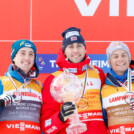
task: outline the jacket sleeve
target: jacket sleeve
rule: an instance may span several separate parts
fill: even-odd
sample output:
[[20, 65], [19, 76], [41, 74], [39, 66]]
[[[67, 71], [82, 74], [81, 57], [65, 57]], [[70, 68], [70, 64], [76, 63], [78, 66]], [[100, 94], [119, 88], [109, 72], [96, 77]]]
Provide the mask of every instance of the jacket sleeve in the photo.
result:
[[50, 133], [54, 134], [58, 132], [62, 129], [67, 125], [67, 120], [64, 124], [59, 118], [59, 115], [61, 104], [57, 102], [53, 99], [51, 95], [50, 90], [51, 83], [54, 78], [53, 74], [52, 76], [51, 74], [45, 81], [43, 85], [43, 89], [42, 94], [43, 104], [41, 110], [41, 116], [40, 120], [41, 124], [41, 128], [42, 130], [45, 134]]
[[[106, 76], [103, 71], [103, 70], [98, 67], [95, 66], [95, 69], [97, 69], [101, 80], [101, 86], [103, 86], [105, 84]], [[100, 96], [102, 107], [103, 119], [106, 126], [107, 127], [108, 126], [107, 121], [107, 115], [106, 111], [103, 107], [102, 99], [102, 95], [100, 95]]]
[[[102, 92], [101, 93], [101, 97], [100, 95], [102, 107], [103, 119], [106, 126], [108, 129], [108, 125], [107, 114], [106, 110], [103, 108], [103, 101], [102, 96]], [[103, 89], [103, 86], [102, 88], [101, 92]]]
[[[3, 85], [1, 79], [0, 81], [0, 95], [4, 94], [3, 93]], [[1, 108], [0, 106], [0, 115], [3, 110], [2, 106]]]
[[97, 70], [101, 80], [101, 87], [104, 83], [105, 85], [106, 76], [103, 71], [103, 70], [96, 66], [94, 66], [96, 70]]
[[3, 94], [3, 87], [1, 79], [0, 82], [0, 95]]

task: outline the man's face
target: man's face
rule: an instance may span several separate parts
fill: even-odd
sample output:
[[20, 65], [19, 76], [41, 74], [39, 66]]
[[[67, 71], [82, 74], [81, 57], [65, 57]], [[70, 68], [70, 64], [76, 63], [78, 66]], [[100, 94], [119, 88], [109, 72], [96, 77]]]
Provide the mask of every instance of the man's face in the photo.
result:
[[34, 60], [35, 56], [34, 52], [32, 48], [24, 47], [20, 49], [15, 56], [13, 60], [16, 66], [19, 68], [26, 74], [29, 72], [34, 63]]
[[122, 76], [127, 69], [128, 69], [129, 65], [129, 57], [126, 51], [122, 50], [117, 50], [115, 51], [114, 51], [111, 57], [110, 62], [112, 68], [116, 74], [121, 76], [121, 74]]
[[84, 45], [81, 43], [73, 43], [69, 45], [68, 45], [65, 50], [64, 53], [70, 62], [74, 63], [78, 63], [83, 61], [86, 51]]

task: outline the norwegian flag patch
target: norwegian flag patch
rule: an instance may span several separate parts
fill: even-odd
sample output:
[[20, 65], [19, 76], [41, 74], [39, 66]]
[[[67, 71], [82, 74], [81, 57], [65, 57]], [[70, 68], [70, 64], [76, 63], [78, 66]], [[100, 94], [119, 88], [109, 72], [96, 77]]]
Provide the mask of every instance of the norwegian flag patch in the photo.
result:
[[45, 122], [45, 127], [52, 125], [51, 124], [51, 119], [47, 120]]
[[78, 37], [74, 36], [72, 38], [71, 36], [71, 41], [74, 41], [78, 39], [76, 38]]

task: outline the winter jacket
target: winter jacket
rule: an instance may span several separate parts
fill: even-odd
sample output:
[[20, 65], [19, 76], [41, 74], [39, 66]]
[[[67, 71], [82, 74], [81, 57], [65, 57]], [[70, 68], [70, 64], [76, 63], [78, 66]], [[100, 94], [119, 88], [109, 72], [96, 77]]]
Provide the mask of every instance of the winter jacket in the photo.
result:
[[[133, 134], [134, 132], [134, 112], [131, 108], [130, 110], [130, 99], [133, 98], [134, 98], [134, 71], [132, 68], [131, 71], [131, 76], [132, 86], [132, 90], [131, 94], [127, 88], [124, 87], [127, 86], [127, 77], [128, 69], [123, 76], [118, 76], [112, 71], [114, 73], [108, 73], [106, 79], [106, 83], [107, 84], [103, 85], [101, 93], [102, 94], [103, 102], [103, 108], [106, 110], [108, 123], [108, 130], [110, 134]], [[125, 79], [124, 82], [121, 80]], [[125, 86], [122, 86], [123, 83]]]
[[[38, 81], [34, 79], [31, 79], [31, 80], [28, 78], [24, 79], [20, 73], [16, 70], [13, 70], [12, 65], [10, 65], [9, 68], [8, 72], [12, 78], [12, 79], [16, 85], [17, 89], [18, 87], [18, 92], [22, 94], [22, 99], [20, 103], [12, 103], [7, 106], [3, 108], [0, 108], [1, 109], [0, 114], [0, 133], [3, 134], [41, 134], [40, 125], [40, 111], [42, 103], [42, 98], [41, 94], [42, 90], [42, 84]], [[3, 94], [14, 94], [16, 90], [16, 89], [10, 79], [7, 75], [5, 76], [1, 76], [0, 79], [0, 93]], [[27, 83], [26, 85], [23, 83]], [[33, 75], [35, 74], [30, 74]], [[29, 84], [28, 82], [29, 80]]]
[[63, 72], [63, 68], [65, 68], [70, 72], [74, 74], [79, 77], [82, 83], [84, 83], [85, 74], [86, 72], [86, 67], [87, 69], [87, 78], [85, 91], [84, 96], [88, 101], [89, 102], [89, 106], [86, 110], [81, 110], [77, 108], [80, 120], [84, 123], [85, 123], [87, 127], [87, 131], [83, 132], [83, 134], [106, 134], [107, 132], [106, 127], [103, 120], [101, 103], [100, 98], [100, 89], [105, 80], [105, 76], [103, 72], [100, 68], [96, 67], [90, 65], [90, 59], [86, 54], [84, 61], [75, 64], [68, 61], [62, 51], [60, 49], [57, 59], [56, 63], [61, 69], [55, 72], [48, 77], [45, 81], [43, 87], [43, 94], [42, 92], [43, 103], [41, 111], [41, 128], [43, 132], [52, 134], [66, 134], [66, 128], [67, 128], [69, 124], [69, 120], [65, 121], [67, 122], [62, 122], [59, 117], [59, 115], [62, 104], [57, 102], [52, 96], [50, 92], [50, 87], [52, 82], [54, 78]]

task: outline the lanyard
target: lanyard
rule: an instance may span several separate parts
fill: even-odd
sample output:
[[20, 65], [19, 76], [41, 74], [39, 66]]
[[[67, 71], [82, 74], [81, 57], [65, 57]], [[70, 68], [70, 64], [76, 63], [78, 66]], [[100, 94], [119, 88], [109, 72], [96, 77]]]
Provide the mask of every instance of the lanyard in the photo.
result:
[[11, 82], [15, 88], [16, 90], [17, 91], [23, 87], [26, 87], [24, 86], [28, 84], [33, 80], [31, 79], [30, 79], [23, 84], [23, 85], [18, 88], [17, 87], [14, 81], [9, 73], [10, 72], [7, 72], [7, 76], [8, 76]]
[[127, 82], [127, 86], [119, 81], [118, 81], [120, 85], [126, 89], [128, 89], [126, 90], [131, 92], [132, 90], [132, 86], [131, 73], [131, 69], [129, 67], [128, 69]]
[[88, 75], [87, 68], [86, 68], [84, 81], [83, 92], [81, 97], [84, 97], [85, 90], [86, 86], [87, 76]]

